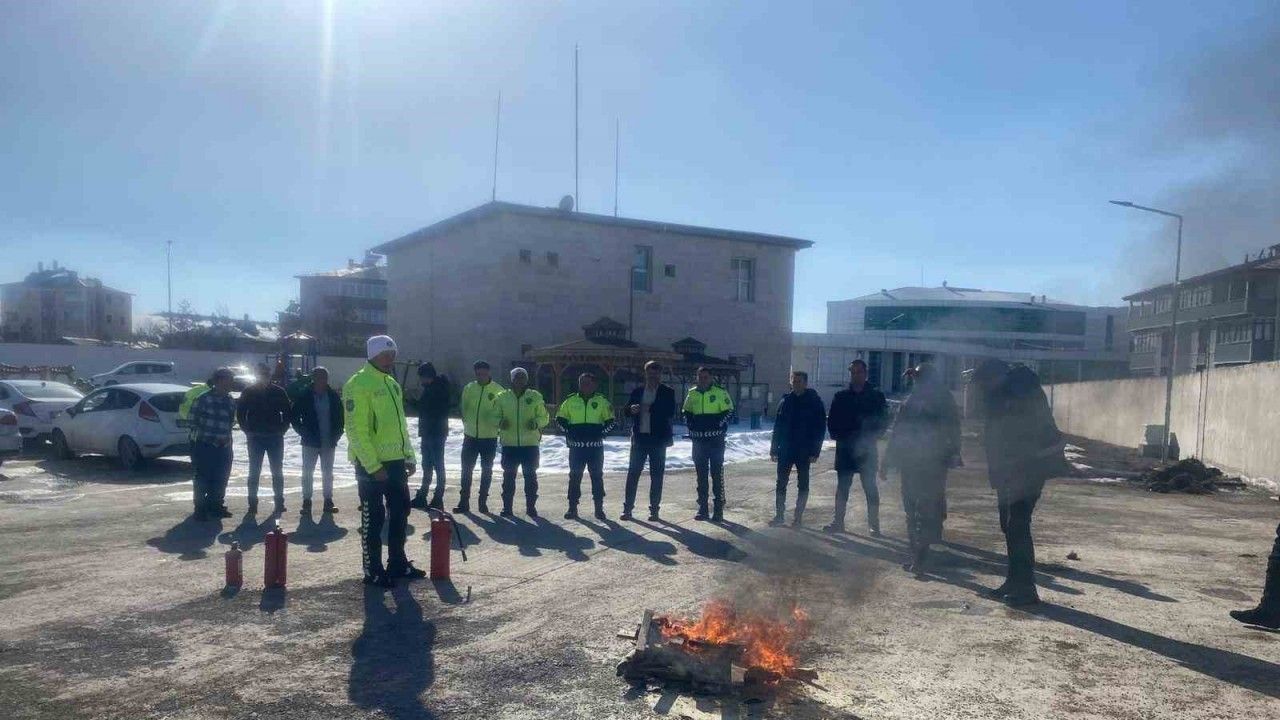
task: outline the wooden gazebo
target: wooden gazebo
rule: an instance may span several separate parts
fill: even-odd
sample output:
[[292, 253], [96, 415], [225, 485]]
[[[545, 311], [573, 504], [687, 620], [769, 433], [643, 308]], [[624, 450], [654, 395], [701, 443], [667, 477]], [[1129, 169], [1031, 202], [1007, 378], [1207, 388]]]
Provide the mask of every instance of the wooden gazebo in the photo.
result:
[[617, 401], [618, 385], [629, 380], [640, 381], [645, 362], [656, 360], [670, 369], [684, 358], [679, 353], [641, 345], [627, 339], [627, 326], [608, 317], [602, 317], [583, 328], [584, 338], [570, 342], [529, 350], [524, 355], [530, 362], [522, 363], [550, 402], [557, 404], [568, 394], [566, 384], [571, 387], [580, 372], [588, 371], [596, 373], [601, 379], [601, 388], [611, 400]]

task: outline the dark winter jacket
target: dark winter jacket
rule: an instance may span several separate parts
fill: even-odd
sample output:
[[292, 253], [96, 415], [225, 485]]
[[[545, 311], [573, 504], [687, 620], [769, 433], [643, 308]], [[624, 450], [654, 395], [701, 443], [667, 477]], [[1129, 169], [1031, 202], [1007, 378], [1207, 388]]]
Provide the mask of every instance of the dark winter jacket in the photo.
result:
[[895, 467], [907, 475], [916, 471], [931, 473], [948, 467], [961, 450], [960, 425], [960, 414], [954, 399], [947, 388], [939, 384], [931, 383], [917, 386], [900, 408], [893, 424], [885, 459], [885, 465]]
[[[632, 416], [632, 442], [670, 446], [674, 443], [672, 424], [676, 409], [676, 398], [673, 388], [665, 384], [659, 384], [656, 390], [654, 402], [650, 408], [650, 433], [644, 434], [640, 432], [640, 416]], [[644, 392], [644, 385], [632, 390], [627, 403], [628, 407], [641, 404]]]
[[1017, 494], [1038, 494], [1047, 479], [1066, 470], [1063, 452], [1064, 442], [1054, 420], [1038, 378], [1029, 367], [1014, 365], [996, 387], [983, 397], [984, 435], [990, 482], [993, 488]]
[[771, 455], [798, 460], [816, 457], [820, 454], [826, 431], [826, 416], [824, 404], [817, 392], [810, 388], [798, 395], [792, 392], [785, 394], [779, 404], [772, 435]]
[[[308, 388], [306, 392], [295, 399], [290, 417], [291, 425], [301, 438], [301, 445], [316, 448], [321, 447], [320, 420], [317, 415], [315, 395], [312, 389]], [[344, 430], [345, 416], [340, 395], [331, 387], [325, 391], [328, 398], [328, 417], [324, 420], [329, 423], [330, 430], [327, 447], [335, 447]]]
[[859, 393], [847, 388], [836, 393], [828, 412], [827, 427], [830, 437], [837, 442], [835, 465], [836, 472], [860, 472], [863, 459], [876, 452], [876, 442], [883, 433], [887, 423], [888, 413], [887, 403], [883, 393], [869, 385], [865, 385]]
[[256, 383], [245, 388], [236, 404], [236, 419], [242, 430], [248, 434], [282, 435], [290, 428], [291, 402], [284, 388], [274, 383]]
[[425, 437], [442, 437], [447, 436], [449, 431], [448, 422], [452, 399], [451, 393], [452, 389], [448, 379], [443, 375], [439, 375], [430, 383], [424, 383], [419, 401], [419, 414], [418, 435]]

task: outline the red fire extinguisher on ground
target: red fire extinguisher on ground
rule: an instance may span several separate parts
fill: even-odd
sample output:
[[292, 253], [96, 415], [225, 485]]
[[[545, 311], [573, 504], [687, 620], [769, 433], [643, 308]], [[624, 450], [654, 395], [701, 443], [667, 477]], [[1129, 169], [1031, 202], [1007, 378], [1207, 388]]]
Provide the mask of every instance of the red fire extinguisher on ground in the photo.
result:
[[225, 583], [227, 587], [240, 587], [243, 583], [243, 554], [237, 541], [233, 541], [230, 548], [225, 554]]
[[286, 583], [287, 550], [288, 534], [283, 532], [277, 520], [277, 526], [264, 537], [265, 553], [264, 588], [285, 587]]
[[453, 521], [446, 515], [442, 513], [432, 517], [431, 526], [430, 578], [434, 580], [439, 579], [448, 579], [450, 574], [450, 556], [453, 528]]

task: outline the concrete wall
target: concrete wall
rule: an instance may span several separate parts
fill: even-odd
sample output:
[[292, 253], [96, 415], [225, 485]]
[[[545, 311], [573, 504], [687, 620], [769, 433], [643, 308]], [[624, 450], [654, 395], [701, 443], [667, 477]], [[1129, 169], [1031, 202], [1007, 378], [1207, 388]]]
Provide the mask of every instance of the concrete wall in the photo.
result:
[[[1184, 457], [1196, 456], [1208, 463], [1253, 478], [1280, 479], [1280, 402], [1275, 401], [1274, 388], [1280, 387], [1280, 362], [1267, 362], [1175, 376], [1171, 425]], [[1055, 418], [1065, 432], [1133, 448], [1142, 442], [1144, 425], [1163, 423], [1165, 378], [1153, 377], [1064, 384], [1047, 387], [1054, 407]]]
[[[504, 214], [455, 228], [446, 235], [391, 251], [388, 258], [389, 332], [401, 345], [403, 359], [430, 360], [455, 378], [469, 378], [471, 362], [482, 357], [499, 369], [522, 357], [522, 346], [539, 347], [582, 339], [581, 327], [603, 316], [628, 323], [628, 285], [634, 245], [652, 245], [652, 293], [634, 293], [634, 341], [670, 351], [672, 342], [689, 335], [707, 343], [710, 356], [754, 354], [758, 381], [770, 383], [776, 394], [785, 388], [790, 361], [794, 255], [792, 248], [733, 240], [691, 236], [643, 228], [605, 226], [559, 218]], [[756, 260], [755, 302], [735, 302], [731, 259], [746, 256]], [[531, 263], [520, 261], [520, 250], [531, 251]], [[675, 265], [675, 278], [665, 276], [664, 265]], [[558, 253], [558, 267], [548, 261], [547, 252]]]
[[[93, 347], [12, 343], [0, 343], [0, 364], [23, 366], [72, 365], [80, 378], [111, 370], [124, 362], [142, 360], [174, 362], [181, 382], [198, 382], [207, 379], [217, 367], [241, 364], [251, 365], [264, 361], [261, 354], [185, 350], [137, 349], [114, 347]], [[333, 384], [342, 384], [366, 362], [360, 358], [320, 356], [317, 362], [329, 369]]]

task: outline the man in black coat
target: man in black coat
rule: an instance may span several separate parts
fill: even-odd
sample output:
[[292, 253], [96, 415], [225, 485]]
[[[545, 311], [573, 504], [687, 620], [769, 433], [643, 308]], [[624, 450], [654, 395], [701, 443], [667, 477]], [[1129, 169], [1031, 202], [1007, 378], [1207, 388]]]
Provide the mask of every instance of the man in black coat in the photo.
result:
[[997, 493], [1001, 528], [1006, 537], [1008, 570], [1006, 582], [989, 593], [1013, 605], [1027, 605], [1039, 602], [1034, 575], [1035, 556], [1031, 528], [1032, 514], [1047, 479], [1064, 471], [1063, 438], [1056, 425], [1043, 390], [1034, 371], [1024, 366], [1012, 366], [998, 359], [987, 359], [974, 372], [970, 382], [977, 388], [984, 421], [983, 433], [991, 485]]
[[649, 361], [644, 365], [645, 384], [631, 391], [625, 414], [633, 419], [629, 465], [625, 487], [625, 495], [621, 519], [631, 521], [639, 479], [647, 462], [649, 466], [650, 477], [649, 500], [649, 521], [658, 521], [662, 494], [666, 449], [673, 444], [672, 420], [676, 411], [676, 398], [673, 388], [661, 382], [663, 368], [657, 361]]
[[[433, 509], [444, 510], [445, 475], [444, 454], [446, 441], [449, 431], [449, 414], [452, 403], [452, 389], [447, 377], [438, 374], [432, 363], [428, 362], [420, 366], [418, 370], [422, 391], [419, 401], [419, 416], [418, 431], [421, 441], [423, 475], [421, 485], [410, 505], [421, 510]], [[438, 478], [430, 502], [426, 500], [433, 474]]]
[[290, 400], [284, 388], [273, 381], [271, 370], [266, 364], [259, 364], [256, 369], [257, 381], [245, 388], [236, 404], [236, 419], [246, 438], [249, 464], [247, 481], [249, 514], [257, 513], [258, 491], [264, 453], [269, 460], [274, 498], [274, 513], [284, 513], [283, 436], [289, 428], [292, 409]]
[[1276, 530], [1276, 536], [1268, 560], [1263, 593], [1259, 604], [1254, 608], [1246, 610], [1234, 610], [1229, 613], [1231, 617], [1241, 623], [1273, 629], [1280, 629], [1280, 524]]
[[302, 449], [302, 513], [311, 512], [315, 469], [318, 460], [321, 467], [323, 500], [323, 513], [336, 513], [337, 509], [333, 502], [333, 465], [336, 446], [344, 431], [345, 415], [339, 394], [330, 386], [328, 370], [323, 367], [316, 367], [310, 375], [310, 387], [306, 387], [295, 397], [290, 417], [290, 424], [300, 437]]
[[837, 488], [833, 522], [824, 528], [827, 532], [840, 533], [845, 532], [845, 515], [854, 473], [858, 474], [865, 494], [867, 523], [871, 534], [879, 537], [879, 496], [876, 480], [879, 460], [877, 442], [885, 430], [887, 419], [887, 402], [882, 392], [868, 384], [868, 369], [864, 360], [858, 359], [849, 364], [850, 382], [849, 387], [836, 393], [828, 412], [827, 427], [831, 438], [836, 441], [835, 469], [837, 474]]
[[808, 374], [800, 370], [791, 373], [791, 392], [782, 398], [775, 419], [772, 437], [770, 456], [777, 464], [777, 481], [775, 493], [776, 513], [771, 525], [782, 525], [785, 521], [786, 492], [791, 468], [795, 466], [797, 479], [797, 493], [793, 526], [798, 528], [802, 523], [809, 487], [810, 464], [818, 459], [826, 432], [825, 422], [826, 418], [825, 407], [819, 395], [807, 386]]

